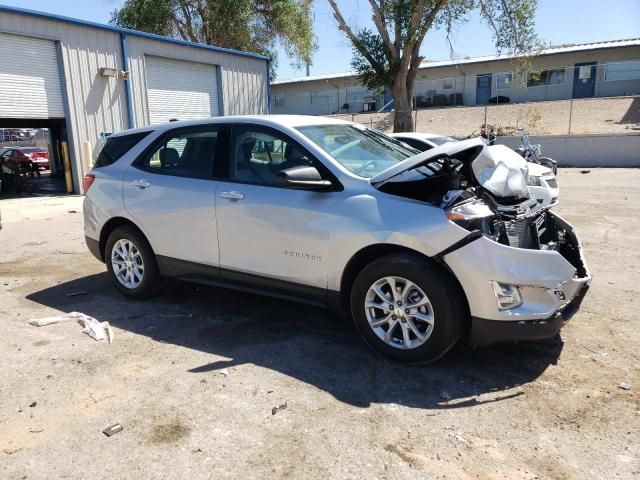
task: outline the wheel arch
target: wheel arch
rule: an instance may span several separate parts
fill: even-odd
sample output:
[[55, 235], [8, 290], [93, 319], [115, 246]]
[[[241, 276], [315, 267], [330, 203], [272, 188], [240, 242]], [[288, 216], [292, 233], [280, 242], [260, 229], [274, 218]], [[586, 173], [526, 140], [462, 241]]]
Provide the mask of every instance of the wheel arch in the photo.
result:
[[136, 224], [129, 219], [122, 217], [113, 217], [106, 222], [103, 226], [100, 233], [99, 245], [99, 249], [102, 261], [105, 262], [105, 248], [106, 242], [110, 234], [117, 228], [124, 225], [132, 227], [138, 231], [147, 241], [150, 244], [148, 237], [144, 233]]
[[373, 244], [363, 248], [354, 254], [347, 263], [345, 268], [342, 273], [340, 285], [340, 307], [348, 312], [349, 310], [349, 301], [354, 280], [362, 269], [368, 264], [385, 255], [396, 253], [408, 253], [419, 257], [440, 269], [451, 278], [459, 290], [461, 296], [464, 300], [466, 312], [469, 312], [468, 301], [464, 289], [453, 272], [448, 267], [444, 261], [438, 261], [416, 250], [396, 244]]

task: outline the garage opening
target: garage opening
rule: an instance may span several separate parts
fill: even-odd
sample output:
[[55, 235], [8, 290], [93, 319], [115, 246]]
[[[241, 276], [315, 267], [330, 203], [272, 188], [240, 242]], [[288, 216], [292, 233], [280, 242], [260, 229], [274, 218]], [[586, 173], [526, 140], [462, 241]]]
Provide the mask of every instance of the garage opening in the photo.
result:
[[2, 171], [0, 175], [0, 195], [9, 195], [29, 193], [52, 194], [62, 194], [67, 192], [65, 176], [63, 143], [67, 137], [64, 119], [42, 119], [38, 120], [14, 119], [0, 119], [0, 167]]
[[44, 193], [66, 193], [63, 157], [68, 157], [68, 136], [65, 122], [64, 103], [58, 48], [54, 41], [9, 34], [0, 34], [0, 131], [0, 194], [39, 192]]

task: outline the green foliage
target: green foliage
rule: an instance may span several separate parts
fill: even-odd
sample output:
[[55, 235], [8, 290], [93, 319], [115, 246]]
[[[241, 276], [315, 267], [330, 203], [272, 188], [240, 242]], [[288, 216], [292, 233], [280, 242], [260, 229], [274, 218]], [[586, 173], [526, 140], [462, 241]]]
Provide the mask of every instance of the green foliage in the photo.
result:
[[391, 69], [384, 52], [384, 43], [381, 37], [370, 30], [366, 29], [358, 32], [358, 40], [371, 54], [375, 61], [382, 65], [382, 72], [378, 72], [373, 69], [370, 62], [354, 47], [352, 49], [352, 57], [351, 66], [354, 71], [359, 74], [360, 80], [373, 92], [377, 94], [381, 94], [385, 86], [390, 84], [392, 77]]
[[124, 5], [118, 10], [113, 11], [110, 23], [118, 26], [201, 43], [257, 53], [269, 56], [275, 59], [275, 46], [281, 44], [296, 67], [310, 62], [313, 51], [317, 48], [312, 28], [311, 15], [311, 0], [125, 0]]
[[[406, 74], [411, 67], [411, 58], [403, 62], [404, 55], [418, 55], [425, 35], [431, 29], [445, 30], [448, 36], [466, 22], [471, 14], [480, 14], [492, 31], [498, 53], [505, 51], [515, 54], [534, 51], [539, 45], [535, 32], [534, 21], [537, 0], [442, 0], [393, 0], [381, 1], [374, 2], [383, 20], [376, 24], [377, 32], [365, 29], [354, 32], [352, 67], [360, 76], [364, 84], [373, 89], [378, 90], [391, 87], [394, 79], [400, 74]], [[419, 65], [423, 58], [412, 63]], [[387, 33], [382, 32], [381, 25]]]

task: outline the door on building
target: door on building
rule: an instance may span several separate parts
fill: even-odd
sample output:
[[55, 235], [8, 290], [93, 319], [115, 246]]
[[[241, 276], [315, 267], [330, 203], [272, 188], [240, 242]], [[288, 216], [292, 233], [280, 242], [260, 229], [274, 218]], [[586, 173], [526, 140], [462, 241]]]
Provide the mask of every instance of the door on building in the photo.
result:
[[[59, 147], [60, 141], [68, 141], [63, 133], [66, 127], [63, 89], [59, 55], [55, 41], [2, 33], [0, 37], [0, 116], [0, 153], [9, 149], [22, 152], [30, 158], [22, 157], [22, 172], [28, 166], [29, 173], [17, 188], [21, 191], [37, 191], [41, 193], [58, 193], [66, 191]], [[6, 189], [0, 189], [1, 194]]]
[[593, 97], [595, 92], [596, 70], [597, 62], [589, 62], [585, 63], [576, 63], [574, 70], [573, 93], [573, 98], [586, 98]]
[[186, 120], [210, 117], [219, 115], [217, 74], [215, 65], [170, 59], [161, 57], [145, 56], [146, 81], [149, 119], [150, 124], [162, 123], [173, 119]]
[[483, 74], [477, 75], [476, 94], [476, 104], [488, 104], [491, 97], [492, 74], [491, 73], [487, 74]]

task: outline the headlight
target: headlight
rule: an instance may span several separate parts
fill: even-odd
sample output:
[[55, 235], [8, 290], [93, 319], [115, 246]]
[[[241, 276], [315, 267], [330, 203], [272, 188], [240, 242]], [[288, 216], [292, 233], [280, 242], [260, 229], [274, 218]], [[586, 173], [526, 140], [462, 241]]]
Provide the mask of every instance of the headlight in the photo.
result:
[[447, 218], [455, 223], [468, 230], [474, 230], [478, 229], [485, 233], [489, 232], [488, 222], [495, 214], [486, 204], [481, 201], [476, 199], [476, 200], [466, 202], [455, 206], [445, 211]]
[[542, 186], [540, 177], [536, 176], [529, 176], [527, 182], [528, 186]]
[[517, 285], [501, 283], [496, 281], [491, 281], [492, 286], [497, 300], [499, 310], [508, 310], [517, 307], [522, 304], [522, 300], [519, 288]]

